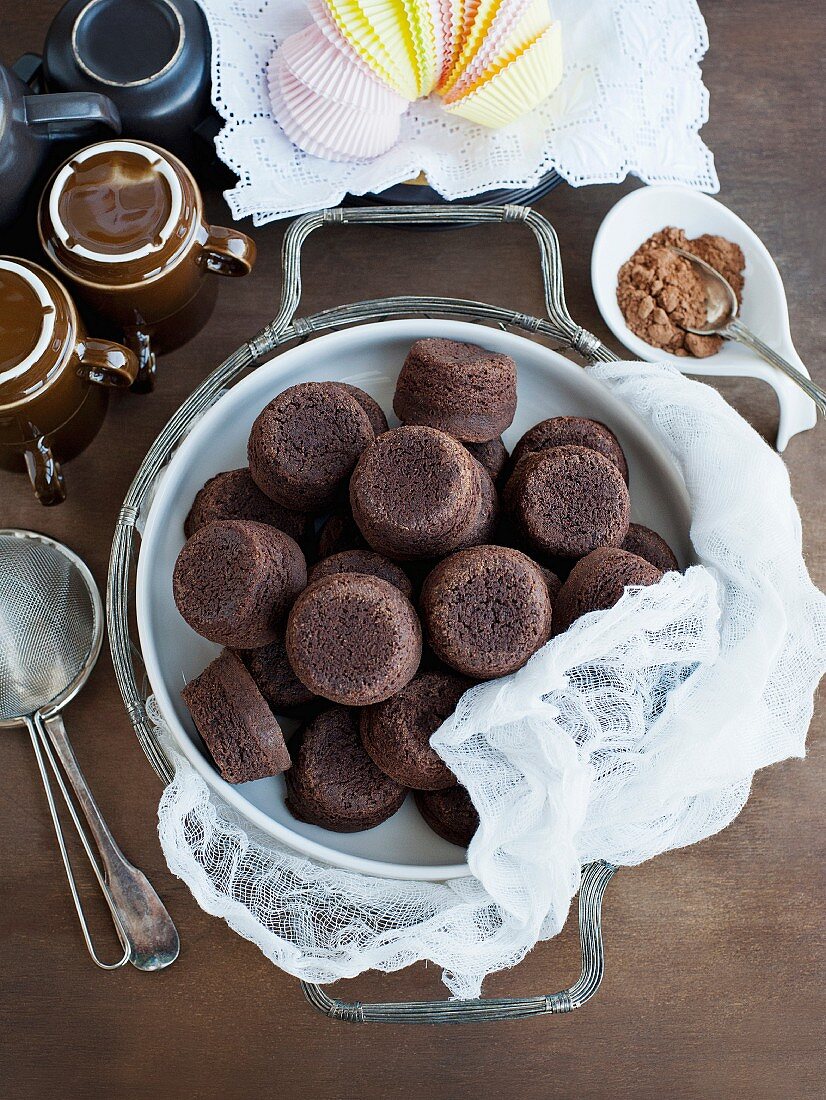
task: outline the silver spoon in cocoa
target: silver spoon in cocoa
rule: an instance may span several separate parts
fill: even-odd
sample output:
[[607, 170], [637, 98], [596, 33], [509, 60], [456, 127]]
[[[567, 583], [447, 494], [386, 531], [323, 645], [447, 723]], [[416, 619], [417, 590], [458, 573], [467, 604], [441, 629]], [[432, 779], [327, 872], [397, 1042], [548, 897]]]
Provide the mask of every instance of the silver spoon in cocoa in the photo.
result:
[[676, 246], [669, 246], [673, 252], [690, 262], [696, 273], [702, 279], [705, 291], [707, 319], [705, 327], [700, 328], [684, 325], [685, 331], [704, 336], [715, 335], [738, 342], [749, 348], [773, 366], [785, 373], [812, 399], [821, 415], [826, 417], [826, 392], [752, 332], [738, 317], [738, 299], [730, 283], [714, 268], [704, 260]]

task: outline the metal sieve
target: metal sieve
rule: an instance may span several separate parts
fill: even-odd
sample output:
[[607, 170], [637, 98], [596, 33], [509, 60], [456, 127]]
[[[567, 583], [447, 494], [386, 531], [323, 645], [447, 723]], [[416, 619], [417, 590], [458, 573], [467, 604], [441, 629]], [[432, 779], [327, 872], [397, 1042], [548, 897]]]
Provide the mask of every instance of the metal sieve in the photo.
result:
[[[157, 970], [173, 962], [180, 950], [177, 932], [160, 899], [144, 875], [124, 858], [113, 838], [79, 768], [59, 711], [80, 690], [94, 667], [103, 641], [103, 615], [100, 595], [89, 569], [71, 550], [46, 536], [23, 530], [0, 530], [0, 728], [28, 728], [85, 943], [94, 962], [103, 969], [114, 970], [129, 962], [141, 970]], [[116, 963], [105, 963], [99, 958], [92, 941], [71, 864], [47, 767], [47, 760], [113, 917], [125, 953]], [[67, 785], [68, 779], [92, 836], [88, 837]]]

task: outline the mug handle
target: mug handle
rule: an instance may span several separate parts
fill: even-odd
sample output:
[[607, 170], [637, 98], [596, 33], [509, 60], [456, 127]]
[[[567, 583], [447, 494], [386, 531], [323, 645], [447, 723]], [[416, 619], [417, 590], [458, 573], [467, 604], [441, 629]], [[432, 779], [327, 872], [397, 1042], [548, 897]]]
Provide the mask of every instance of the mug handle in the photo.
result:
[[207, 241], [202, 246], [202, 261], [209, 272], [230, 277], [240, 277], [250, 274], [256, 257], [256, 244], [250, 237], [240, 231], [220, 226], [207, 226]]
[[126, 347], [135, 355], [138, 365], [137, 375], [132, 385], [133, 391], [137, 393], [148, 393], [153, 391], [155, 387], [157, 366], [156, 355], [152, 347], [150, 334], [139, 326], [135, 325], [124, 328], [123, 336]]
[[78, 351], [83, 372], [91, 383], [116, 388], [129, 388], [135, 381], [139, 372], [139, 362], [134, 352], [116, 342], [86, 336], [78, 347]]
[[65, 483], [60, 465], [43, 435], [28, 443], [24, 454], [27, 470], [34, 490], [41, 504], [45, 506], [52, 506], [62, 503], [66, 497]]
[[103, 124], [119, 135], [121, 131], [121, 121], [118, 108], [106, 95], [90, 92], [64, 92], [24, 96], [24, 113], [27, 126], [45, 133], [48, 138], [73, 138], [96, 125]]

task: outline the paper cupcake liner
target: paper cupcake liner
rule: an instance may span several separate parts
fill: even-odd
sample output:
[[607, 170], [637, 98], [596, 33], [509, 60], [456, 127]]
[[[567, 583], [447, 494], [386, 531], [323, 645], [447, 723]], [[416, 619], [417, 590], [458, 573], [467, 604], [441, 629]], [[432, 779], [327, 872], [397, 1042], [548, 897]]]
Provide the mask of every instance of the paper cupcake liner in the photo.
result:
[[333, 17], [345, 37], [371, 67], [379, 69], [382, 77], [397, 91], [409, 99], [418, 98], [418, 72], [412, 33], [404, 7], [404, 0], [326, 0]]
[[462, 5], [462, 15], [461, 38], [462, 42], [466, 41], [469, 36], [480, 7], [483, 0], [463, 0]]
[[325, 0], [304, 0], [314, 23], [328, 42], [366, 71], [372, 72], [374, 71], [363, 59], [343, 34], [335, 21]]
[[280, 56], [284, 65], [305, 85], [321, 96], [364, 109], [379, 112], [404, 111], [409, 102], [392, 90], [371, 71], [359, 65], [329, 42], [317, 25], [311, 25], [288, 38], [279, 47]]
[[[306, 0], [311, 14], [324, 35], [344, 50], [350, 52], [365, 69], [372, 72], [400, 94], [405, 94], [399, 79], [398, 72], [394, 72], [394, 63], [379, 40], [375, 40], [373, 29], [365, 22], [348, 31], [336, 19], [333, 9], [333, 0]], [[407, 97], [411, 96], [411, 89], [407, 87]]]
[[311, 155], [330, 160], [343, 160], [352, 159], [340, 155], [333, 150], [319, 144], [298, 126], [286, 106], [282, 97], [279, 70], [281, 66], [277, 54], [272, 54], [267, 69], [267, 78], [271, 108], [275, 119], [287, 138], [297, 147]]
[[485, 36], [489, 32], [499, 7], [508, 0], [473, 0], [472, 17], [468, 23], [469, 8], [465, 12], [465, 22], [463, 40], [458, 57], [447, 76], [440, 84], [438, 90], [442, 95], [450, 91], [461, 76], [470, 60], [476, 52]]
[[320, 97], [296, 78], [277, 57], [270, 71], [275, 87], [271, 87], [271, 100], [283, 108], [276, 117], [292, 141], [309, 151], [308, 141], [312, 143], [313, 149], [323, 148], [340, 156], [357, 159], [376, 156], [390, 148], [399, 137], [400, 112], [381, 113]]
[[452, 69], [458, 59], [463, 40], [465, 0], [429, 0], [434, 13], [434, 25], [440, 25], [442, 31], [441, 58], [437, 72], [436, 87], [438, 87]]
[[504, 126], [532, 110], [556, 88], [562, 77], [563, 68], [560, 23], [554, 23], [510, 63], [480, 84], [470, 93], [452, 102], [445, 101], [444, 109], [450, 113], [491, 128]]
[[430, 10], [430, 18], [433, 29], [434, 53], [434, 87], [439, 81], [443, 73], [453, 39], [451, 17], [452, 6], [444, 0], [425, 0]]
[[467, 61], [465, 68], [451, 89], [451, 97], [463, 94], [468, 90], [489, 71], [496, 71], [512, 60], [549, 27], [552, 22], [547, 0], [513, 0], [500, 5], [488, 32], [480, 42], [477, 50]]
[[437, 35], [441, 36], [440, 21], [434, 19], [429, 0], [404, 0], [405, 13], [411, 34], [418, 85], [418, 97], [429, 95], [435, 85], [438, 73]]
[[[355, 148], [332, 148], [304, 130], [295, 120], [283, 103], [276, 100], [273, 107], [278, 122], [288, 139], [301, 150], [313, 156], [332, 161], [355, 161], [379, 155], [394, 144], [398, 137], [398, 129], [387, 133], [385, 146], [380, 147], [375, 135], [372, 135], [372, 145]], [[373, 151], [366, 152], [360, 151], [365, 147]]]
[[353, 104], [343, 103], [320, 97], [286, 70], [280, 70], [279, 75], [279, 87], [285, 105], [298, 124], [309, 133], [315, 135], [320, 139], [326, 133], [329, 145], [335, 147], [337, 143], [330, 139], [336, 130], [339, 120], [348, 118], [351, 111], [362, 112], [366, 117], [374, 120], [378, 132], [383, 133], [393, 127], [393, 120], [400, 118], [400, 112], [379, 112]]
[[[387, 118], [400, 116], [408, 103], [393, 95], [392, 107], [388, 110], [381, 105], [381, 101], [367, 100], [360, 103], [337, 100], [319, 93], [294, 74], [280, 55], [276, 58], [272, 69], [285, 103], [298, 122], [306, 126], [308, 120], [316, 114], [320, 115], [326, 113], [332, 117], [339, 107], [358, 109], [373, 115], [379, 122]], [[381, 90], [382, 86], [376, 81], [373, 85]], [[398, 109], [401, 102], [402, 110]]]
[[535, 43], [551, 24], [550, 20], [541, 15], [538, 4], [529, 10], [494, 54], [485, 59], [478, 57], [473, 58], [459, 78], [444, 97], [446, 103], [451, 103], [469, 94], [510, 64]]
[[549, 24], [548, 0], [306, 0], [315, 23], [282, 42], [267, 68], [274, 114], [290, 140], [309, 153], [329, 159], [360, 159], [374, 157], [389, 149], [398, 138], [401, 117], [411, 99], [426, 95], [436, 87], [446, 111], [488, 127], [501, 127], [533, 109], [554, 90], [563, 75], [560, 24]]

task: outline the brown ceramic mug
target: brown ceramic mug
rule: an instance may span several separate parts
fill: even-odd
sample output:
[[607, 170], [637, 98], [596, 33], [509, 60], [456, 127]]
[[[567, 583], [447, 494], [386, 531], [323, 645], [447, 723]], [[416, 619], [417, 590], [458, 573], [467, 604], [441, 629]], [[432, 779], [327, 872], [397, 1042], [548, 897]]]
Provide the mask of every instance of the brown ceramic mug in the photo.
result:
[[214, 303], [214, 294], [202, 293], [207, 275], [244, 276], [251, 271], [255, 257], [255, 243], [241, 231], [206, 224], [201, 194], [191, 173], [176, 157], [152, 144], [130, 140], [111, 140], [87, 147], [64, 163], [45, 190], [39, 207], [39, 232], [43, 247], [80, 302], [116, 324], [126, 343], [140, 358], [139, 389], [153, 388], [156, 352], [180, 346], [204, 324]]
[[105, 415], [109, 387], [129, 387], [137, 377], [138, 363], [134, 353], [114, 342], [88, 336], [69, 293], [48, 271], [30, 262], [12, 257], [0, 257], [0, 466], [12, 469], [27, 469], [36, 494], [44, 506], [60, 503], [66, 496], [60, 462], [78, 453], [94, 437]]

